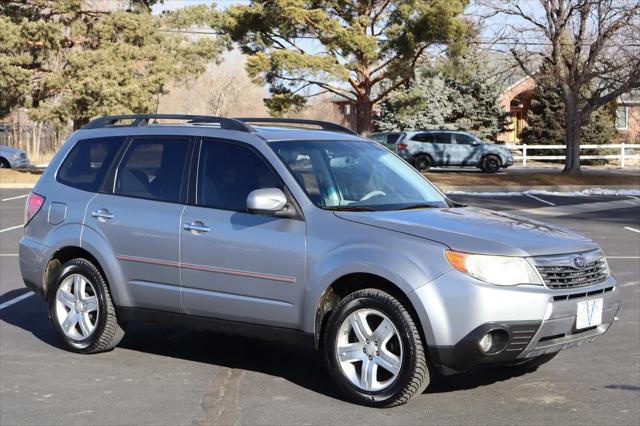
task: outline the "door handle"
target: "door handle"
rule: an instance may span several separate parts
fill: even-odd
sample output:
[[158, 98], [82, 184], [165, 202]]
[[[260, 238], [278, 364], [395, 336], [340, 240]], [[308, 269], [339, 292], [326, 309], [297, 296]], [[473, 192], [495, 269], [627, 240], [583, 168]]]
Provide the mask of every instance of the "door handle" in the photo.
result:
[[207, 232], [211, 229], [210, 228], [199, 221], [195, 221], [195, 222], [183, 224], [183, 229], [191, 232], [195, 234], [198, 234]]
[[100, 209], [91, 213], [92, 217], [96, 218], [100, 221], [105, 221], [110, 220], [114, 218], [114, 215], [107, 210], [105, 209]]

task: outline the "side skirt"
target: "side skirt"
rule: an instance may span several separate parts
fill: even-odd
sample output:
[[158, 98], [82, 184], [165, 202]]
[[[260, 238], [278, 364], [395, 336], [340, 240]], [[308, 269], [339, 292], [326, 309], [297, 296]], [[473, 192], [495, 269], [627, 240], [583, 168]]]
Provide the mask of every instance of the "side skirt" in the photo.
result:
[[207, 317], [189, 315], [152, 309], [128, 307], [117, 307], [117, 314], [120, 322], [136, 320], [154, 323], [165, 323], [196, 328], [223, 334], [235, 335], [274, 342], [279, 342], [303, 347], [307, 349], [317, 349], [314, 335], [298, 330], [286, 328], [261, 325]]

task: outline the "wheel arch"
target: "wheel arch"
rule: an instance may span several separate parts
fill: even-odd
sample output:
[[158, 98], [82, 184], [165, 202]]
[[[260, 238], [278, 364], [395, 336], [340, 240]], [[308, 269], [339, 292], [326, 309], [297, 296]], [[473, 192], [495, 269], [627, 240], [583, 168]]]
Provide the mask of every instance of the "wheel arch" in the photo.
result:
[[428, 341], [425, 335], [424, 325], [420, 318], [416, 309], [409, 297], [401, 288], [390, 280], [374, 273], [366, 272], [353, 272], [344, 275], [333, 281], [325, 290], [320, 297], [316, 306], [314, 326], [314, 339], [316, 348], [320, 347], [328, 318], [331, 312], [342, 298], [356, 291], [368, 288], [372, 288], [384, 291], [394, 297], [408, 310], [414, 321], [418, 326], [421, 337], [426, 346]]
[[44, 270], [43, 283], [44, 296], [47, 297], [49, 288], [63, 264], [70, 260], [77, 258], [84, 258], [93, 264], [99, 271], [109, 286], [109, 283], [103, 267], [98, 259], [89, 251], [79, 246], [67, 245], [56, 250], [48, 261]]

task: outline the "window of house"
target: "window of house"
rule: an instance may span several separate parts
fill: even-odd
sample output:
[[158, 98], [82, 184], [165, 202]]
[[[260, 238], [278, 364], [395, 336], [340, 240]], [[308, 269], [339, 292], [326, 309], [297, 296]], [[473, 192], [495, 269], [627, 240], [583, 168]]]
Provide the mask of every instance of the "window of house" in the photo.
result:
[[616, 116], [615, 125], [616, 129], [623, 130], [628, 128], [628, 108], [625, 106], [619, 106], [616, 110]]

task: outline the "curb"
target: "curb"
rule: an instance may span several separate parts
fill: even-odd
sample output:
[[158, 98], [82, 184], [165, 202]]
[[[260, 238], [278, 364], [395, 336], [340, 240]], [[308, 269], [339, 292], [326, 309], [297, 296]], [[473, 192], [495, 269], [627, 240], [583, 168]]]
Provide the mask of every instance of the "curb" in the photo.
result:
[[0, 189], [33, 189], [35, 185], [35, 183], [27, 184], [29, 183], [2, 183], [4, 184], [0, 184]]
[[506, 186], [468, 186], [446, 185], [440, 185], [436, 184], [442, 191], [447, 193], [452, 192], [474, 192], [483, 193], [506, 192], [520, 192], [537, 191], [560, 192], [574, 192], [591, 191], [596, 194], [599, 191], [640, 191], [640, 186], [634, 185], [607, 185], [595, 187], [591, 185], [549, 185], [527, 186], [518, 185]]

